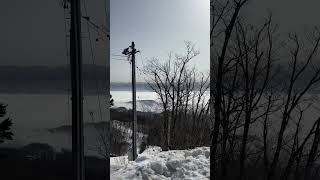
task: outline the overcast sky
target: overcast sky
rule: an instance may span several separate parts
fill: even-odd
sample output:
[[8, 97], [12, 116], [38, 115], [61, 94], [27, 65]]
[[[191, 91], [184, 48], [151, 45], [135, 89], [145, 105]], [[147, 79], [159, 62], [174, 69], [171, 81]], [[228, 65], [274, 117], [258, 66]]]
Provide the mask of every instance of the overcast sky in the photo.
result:
[[[0, 19], [1, 23], [0, 34], [1, 39], [0, 44], [1, 53], [0, 54], [0, 65], [8, 65], [31, 66], [37, 65], [52, 66], [57, 66], [64, 65], [69, 63], [66, 52], [66, 42], [64, 10], [59, 4], [59, 0], [12, 0], [2, 2], [0, 9]], [[106, 25], [106, 13], [104, 4], [104, 0], [86, 0], [86, 4], [87, 14], [84, 9], [84, 0], [82, 0], [82, 14], [87, 15], [98, 25]], [[106, 59], [105, 48], [102, 52], [102, 45], [106, 46], [106, 43], [94, 43], [97, 35], [92, 28], [91, 30], [91, 36], [96, 56], [96, 64], [105, 64]], [[82, 33], [84, 63], [88, 63], [92, 62], [89, 56], [89, 41], [86, 21], [82, 21], [83, 26]], [[70, 22], [67, 18], [66, 23]], [[66, 27], [68, 31], [70, 26]], [[68, 37], [66, 41], [70, 41]]]
[[[209, 0], [163, 0], [159, 1], [149, 0], [111, 0], [111, 81], [131, 81], [130, 66], [128, 62], [116, 60], [118, 57], [112, 55], [119, 55], [124, 48], [128, 47], [131, 41], [135, 41], [137, 49], [141, 51], [137, 56], [136, 60], [138, 67], [146, 63], [147, 59], [153, 57], [157, 57], [161, 59], [165, 58], [170, 51], [180, 53], [184, 53], [184, 41], [192, 41], [200, 51], [200, 55], [194, 60], [194, 64], [198, 66], [199, 70], [208, 72], [209, 56]], [[137, 81], [143, 81], [142, 74], [137, 73]]]
[[[152, 57], [164, 58], [169, 51], [183, 53], [184, 47], [184, 40], [195, 42], [201, 54], [194, 60], [200, 71], [208, 72], [209, 60], [209, 0], [163, 0], [159, 1], [151, 0], [111, 0], [111, 54], [119, 55], [124, 48], [128, 47], [131, 41], [135, 41], [137, 49], [141, 51], [137, 56], [137, 65], [141, 67], [143, 62]], [[63, 65], [68, 63], [66, 52], [63, 10], [58, 4], [58, 0], [11, 0], [2, 2], [0, 9], [0, 19], [1, 23], [0, 34], [1, 39], [0, 44], [0, 65], [32, 66], [36, 65], [55, 66]], [[307, 26], [319, 25], [320, 13], [318, 9], [320, 5], [320, 0], [264, 0], [254, 1], [250, 4], [243, 14], [250, 18], [261, 19], [269, 10], [273, 12], [275, 21], [280, 24], [283, 32], [303, 30]], [[130, 66], [128, 62], [115, 60], [111, 55], [111, 81], [115, 82], [119, 81], [123, 82], [130, 81]], [[86, 0], [87, 4], [88, 14], [94, 22], [99, 25], [106, 23], [104, 0]], [[94, 42], [95, 64], [105, 65], [106, 61], [105, 47], [102, 42]], [[87, 29], [84, 25], [83, 35], [84, 63], [92, 63]], [[138, 73], [137, 77], [138, 81], [143, 81], [143, 76]], [[100, 35], [91, 32], [93, 40]], [[84, 9], [82, 4], [82, 13], [85, 14]]]
[[[137, 60], [138, 66], [142, 66], [142, 62], [151, 57], [165, 58], [167, 52], [172, 51], [179, 52], [183, 52], [183, 40], [189, 40], [195, 42], [200, 51], [200, 55], [194, 60], [200, 71], [208, 71], [209, 63], [209, 0], [163, 0], [159, 1], [149, 0], [111, 0], [111, 54], [121, 54], [122, 49], [127, 47], [132, 40], [136, 41], [136, 46], [142, 53], [137, 55]], [[242, 15], [257, 22], [261, 22], [267, 16], [269, 12], [273, 12], [274, 22], [280, 25], [280, 31], [284, 37], [289, 32], [297, 31], [302, 33], [307, 28], [311, 28], [315, 25], [320, 25], [318, 18], [320, 15], [319, 9], [320, 5], [320, 0], [258, 0], [256, 1], [252, 0], [244, 10]], [[130, 65], [126, 62], [114, 59], [118, 57], [111, 56], [111, 81], [130, 81]], [[143, 81], [143, 75], [137, 74], [138, 80]]]

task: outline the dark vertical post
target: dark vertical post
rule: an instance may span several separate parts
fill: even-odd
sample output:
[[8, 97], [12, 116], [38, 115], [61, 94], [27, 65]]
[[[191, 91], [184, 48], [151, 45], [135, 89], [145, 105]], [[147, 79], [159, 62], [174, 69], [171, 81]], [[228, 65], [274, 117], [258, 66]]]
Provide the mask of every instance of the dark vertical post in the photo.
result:
[[106, 11], [105, 9], [107, 19], [106, 20], [106, 25], [108, 30], [106, 46], [107, 46], [106, 52], [107, 50], [107, 61], [106, 65], [107, 69], [107, 96], [109, 99], [107, 102], [107, 125], [107, 143], [108, 145], [106, 149], [107, 155], [107, 167], [106, 172], [107, 176], [106, 180], [110, 180], [110, 145], [111, 125], [110, 106], [111, 108], [110, 99], [111, 96], [110, 91], [110, 21], [109, 17], [110, 7], [110, 0], [105, 0], [105, 5]]
[[80, 0], [70, 0], [71, 6], [71, 18], [70, 51], [71, 80], [72, 94], [72, 150], [73, 172], [73, 176], [75, 180], [84, 180], [84, 163], [83, 140], [83, 106], [82, 102], [83, 98], [82, 85], [82, 62], [81, 39], [81, 19], [80, 4]]
[[133, 41], [131, 45], [132, 51], [131, 53], [132, 57], [132, 103], [133, 107], [132, 112], [133, 110], [132, 117], [133, 121], [132, 134], [132, 156], [134, 161], [137, 157], [137, 149], [136, 145], [137, 145], [136, 141], [137, 123], [136, 105], [136, 86], [135, 69], [135, 55], [136, 51], [134, 42]]

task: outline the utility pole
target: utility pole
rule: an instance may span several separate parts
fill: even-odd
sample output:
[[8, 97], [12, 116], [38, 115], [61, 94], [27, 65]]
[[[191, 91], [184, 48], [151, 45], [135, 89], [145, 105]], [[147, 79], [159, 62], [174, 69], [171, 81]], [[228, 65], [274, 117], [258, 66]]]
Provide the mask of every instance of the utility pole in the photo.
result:
[[84, 162], [83, 139], [83, 104], [82, 99], [83, 101], [82, 80], [82, 58], [81, 35], [81, 21], [80, 0], [70, 0], [71, 10], [71, 14], [70, 49], [70, 60], [71, 76], [72, 98], [72, 154], [73, 172], [73, 176], [75, 180], [85, 180], [84, 169]]
[[[132, 122], [132, 159], [129, 160], [135, 160], [137, 157], [137, 122], [136, 103], [136, 87], [135, 66], [135, 54], [140, 51], [137, 51], [135, 48], [135, 44], [133, 41], [130, 47], [123, 50], [122, 54], [126, 55], [130, 57], [131, 56], [132, 74]], [[131, 49], [131, 51], [129, 51], [129, 48]]]

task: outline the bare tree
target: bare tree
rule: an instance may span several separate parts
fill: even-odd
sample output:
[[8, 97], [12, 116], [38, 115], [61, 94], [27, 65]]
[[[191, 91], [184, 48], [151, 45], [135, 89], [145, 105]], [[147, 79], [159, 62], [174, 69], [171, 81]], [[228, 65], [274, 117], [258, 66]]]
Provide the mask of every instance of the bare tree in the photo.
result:
[[[210, 24], [211, 22], [210, 39], [210, 50], [211, 54], [210, 61], [210, 78], [211, 76], [210, 85], [210, 112], [211, 116], [214, 120], [214, 125], [212, 133], [212, 140], [210, 148], [210, 159], [211, 163], [210, 172], [210, 176], [214, 179], [216, 178], [217, 156], [217, 151], [218, 139], [219, 131], [221, 123], [221, 112], [222, 94], [223, 76], [225, 60], [226, 55], [230, 39], [241, 9], [247, 2], [247, 0], [230, 0], [226, 1], [212, 0], [210, 1], [211, 13], [211, 17]], [[224, 179], [227, 170], [223, 167], [222, 174], [223, 174], [222, 179]], [[222, 39], [221, 48], [219, 43], [215, 43], [217, 39]], [[225, 161], [223, 157], [223, 165]], [[211, 78], [216, 76], [216, 79]]]
[[[196, 128], [200, 129], [200, 123], [202, 127], [208, 127], [206, 119], [208, 112], [208, 104], [205, 99], [205, 93], [208, 88], [209, 77], [202, 73], [196, 71], [195, 67], [190, 67], [191, 60], [199, 54], [199, 51], [195, 49], [195, 45], [190, 42], [185, 42], [186, 52], [184, 55], [175, 55], [173, 59], [172, 53], [170, 53], [167, 60], [163, 62], [155, 58], [151, 59], [144, 68], [143, 72], [146, 77], [146, 81], [152, 90], [157, 93], [162, 107], [163, 120], [163, 133], [165, 137], [164, 149], [177, 148], [184, 148], [192, 146], [196, 143], [203, 142], [206, 134], [204, 132], [200, 137], [204, 139], [194, 141], [191, 140], [195, 138], [192, 135]], [[183, 132], [182, 134], [179, 130]]]
[[[313, 64], [318, 53], [320, 38], [320, 34], [318, 30], [319, 29], [315, 29], [312, 34], [310, 41], [310, 46], [303, 51], [301, 42], [297, 35], [290, 34], [289, 38], [294, 45], [290, 52], [291, 61], [292, 63], [288, 86], [285, 87], [285, 91], [286, 97], [284, 101], [284, 108], [281, 114], [281, 122], [280, 129], [278, 133], [277, 142], [275, 151], [268, 175], [269, 180], [273, 179], [276, 168], [278, 164], [281, 150], [283, 147], [283, 142], [284, 136], [290, 120], [296, 107], [304, 101], [308, 92], [310, 92], [314, 86], [318, 84], [320, 80], [320, 68]], [[314, 71], [308, 78], [304, 76], [308, 71]], [[302, 77], [304, 77], [304, 84], [297, 84]]]
[[[91, 120], [93, 127], [96, 131], [97, 135], [97, 143], [94, 150], [106, 160], [112, 156], [120, 156], [125, 154], [128, 150], [129, 144], [126, 140], [127, 140], [127, 136], [125, 135], [129, 134], [128, 129], [124, 124], [121, 124], [124, 122], [116, 121], [111, 121], [111, 123], [104, 121], [96, 122], [94, 116], [94, 112], [89, 112]], [[108, 126], [110, 125], [111, 127]]]
[[[240, 86], [241, 95], [244, 100], [242, 104], [244, 111], [244, 124], [242, 136], [242, 140], [240, 154], [240, 158], [239, 179], [245, 179], [245, 169], [246, 151], [249, 132], [250, 124], [269, 113], [270, 106], [265, 113], [262, 105], [264, 96], [271, 85], [271, 79], [272, 75], [271, 69], [274, 62], [274, 38], [277, 26], [273, 25], [271, 16], [270, 16], [261, 27], [255, 27], [251, 25], [245, 25], [240, 21], [237, 22], [236, 29], [236, 50], [238, 54], [235, 59], [239, 59], [239, 64], [241, 71], [240, 75], [244, 82], [243, 88]], [[266, 104], [271, 105], [271, 100]]]
[[312, 144], [309, 155], [308, 156], [307, 163], [306, 163], [304, 179], [308, 180], [310, 179], [313, 166], [314, 162], [315, 162], [318, 150], [319, 143], [320, 139], [320, 117], [316, 122], [316, 126], [314, 134], [314, 138]]
[[[309, 171], [317, 158], [319, 141], [316, 121], [308, 132], [301, 130], [304, 122], [306, 111], [312, 109], [315, 99], [309, 95], [312, 89], [318, 85], [320, 80], [320, 68], [317, 62], [320, 31], [316, 28], [309, 38], [309, 44], [305, 44], [295, 35], [290, 34], [288, 43], [284, 44], [277, 39], [277, 26], [273, 24], [270, 15], [262, 25], [255, 25], [247, 24], [240, 14], [244, 6], [248, 1], [237, 1], [229, 0], [225, 1], [211, 0], [211, 13], [210, 50], [211, 54], [210, 65], [210, 115], [213, 126], [210, 153], [211, 166], [210, 171], [211, 178], [216, 179], [219, 174], [219, 179], [227, 179], [227, 168], [235, 162], [239, 162], [238, 178], [246, 179], [246, 167], [262, 162], [264, 175], [264, 179], [277, 179], [282, 171], [282, 179], [288, 179], [294, 169], [295, 180], [301, 177], [300, 167], [305, 163], [304, 177], [309, 178], [313, 176], [313, 172]], [[289, 71], [280, 63], [288, 60], [274, 61], [283, 57], [281, 53], [287, 52], [285, 47], [289, 47], [289, 53], [291, 58]], [[254, 138], [258, 132], [251, 132], [253, 126], [262, 131], [261, 138]], [[221, 173], [217, 173], [218, 166]]]

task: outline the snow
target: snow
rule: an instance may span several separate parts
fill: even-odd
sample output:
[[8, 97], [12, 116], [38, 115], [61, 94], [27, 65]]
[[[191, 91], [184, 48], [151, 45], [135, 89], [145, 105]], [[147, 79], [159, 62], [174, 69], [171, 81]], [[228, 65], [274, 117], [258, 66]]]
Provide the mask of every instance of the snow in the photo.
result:
[[162, 151], [160, 147], [149, 147], [141, 154], [139, 154], [138, 158], [134, 161], [128, 161], [128, 156], [115, 157], [111, 158], [110, 162], [111, 172], [111, 179], [119, 180], [130, 179], [136, 180], [153, 179], [165, 180], [170, 179], [200, 180], [205, 179], [209, 179], [210, 174], [210, 170], [209, 155], [210, 154], [209, 147], [199, 147], [194, 149], [188, 150], [180, 150]]

